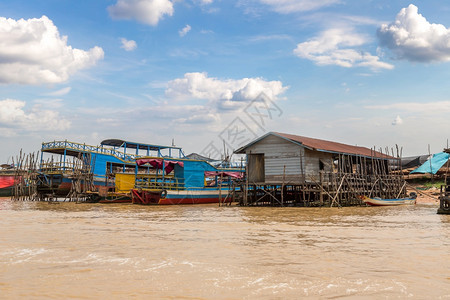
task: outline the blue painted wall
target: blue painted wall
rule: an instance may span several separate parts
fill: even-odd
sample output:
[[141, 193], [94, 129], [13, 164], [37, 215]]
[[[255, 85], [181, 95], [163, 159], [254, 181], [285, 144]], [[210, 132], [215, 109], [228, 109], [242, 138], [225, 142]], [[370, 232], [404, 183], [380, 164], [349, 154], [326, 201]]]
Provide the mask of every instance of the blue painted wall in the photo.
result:
[[211, 165], [203, 161], [184, 161], [184, 169], [185, 187], [204, 187], [205, 184], [204, 179], [205, 181], [204, 171], [216, 171], [217, 169]]
[[94, 166], [94, 170], [93, 171], [94, 175], [101, 176], [107, 175], [106, 174], [106, 167], [108, 162], [112, 163], [116, 163], [123, 164], [123, 161], [113, 156], [109, 155], [94, 153], [90, 154], [92, 155], [91, 161]]

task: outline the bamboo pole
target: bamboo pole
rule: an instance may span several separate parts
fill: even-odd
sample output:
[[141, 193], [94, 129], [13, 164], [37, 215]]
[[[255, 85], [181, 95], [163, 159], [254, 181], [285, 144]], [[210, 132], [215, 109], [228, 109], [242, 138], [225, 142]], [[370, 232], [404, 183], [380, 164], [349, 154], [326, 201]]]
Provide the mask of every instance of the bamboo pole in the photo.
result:
[[430, 144], [428, 144], [428, 148], [429, 158], [430, 165], [431, 181], [433, 182], [434, 180], [432, 166], [432, 158], [430, 148]]

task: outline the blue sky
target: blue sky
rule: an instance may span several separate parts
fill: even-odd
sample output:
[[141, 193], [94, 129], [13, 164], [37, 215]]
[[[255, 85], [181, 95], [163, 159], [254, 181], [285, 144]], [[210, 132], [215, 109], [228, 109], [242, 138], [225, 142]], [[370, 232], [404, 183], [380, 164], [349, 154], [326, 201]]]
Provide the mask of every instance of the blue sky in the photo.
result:
[[424, 1], [262, 0], [104, 0], [88, 1], [54, 0], [30, 1], [15, 0], [0, 2], [0, 162], [6, 162], [22, 148], [28, 152], [39, 150], [43, 141], [66, 140], [96, 145], [109, 137], [156, 144], [175, 144], [184, 148], [186, 153], [194, 152], [214, 156], [213, 150], [237, 148], [270, 130], [377, 148], [403, 147], [404, 156], [426, 153], [430, 144], [432, 153], [442, 151], [450, 137], [450, 2], [433, 0]]

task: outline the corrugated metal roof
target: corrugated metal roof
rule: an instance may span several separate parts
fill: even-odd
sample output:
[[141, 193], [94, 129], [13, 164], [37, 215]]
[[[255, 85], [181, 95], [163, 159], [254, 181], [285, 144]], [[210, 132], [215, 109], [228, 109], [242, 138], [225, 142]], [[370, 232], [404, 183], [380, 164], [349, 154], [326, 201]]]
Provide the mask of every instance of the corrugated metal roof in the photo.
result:
[[302, 145], [309, 149], [318, 151], [335, 153], [355, 155], [362, 156], [371, 157], [373, 156], [377, 158], [394, 159], [394, 157], [387, 155], [381, 153], [377, 151], [374, 151], [368, 148], [359, 146], [354, 146], [336, 142], [295, 135], [275, 132], [271, 132], [241, 148], [235, 151], [242, 154], [244, 149], [252, 145], [269, 135], [275, 135], [291, 141]]

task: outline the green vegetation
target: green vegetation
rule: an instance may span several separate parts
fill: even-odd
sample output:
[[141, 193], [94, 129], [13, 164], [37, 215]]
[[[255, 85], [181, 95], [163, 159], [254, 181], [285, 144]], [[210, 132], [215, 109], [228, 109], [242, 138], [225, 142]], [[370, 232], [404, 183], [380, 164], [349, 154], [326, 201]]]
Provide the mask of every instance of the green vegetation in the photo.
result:
[[434, 187], [435, 187], [439, 189], [442, 186], [440, 185], [444, 185], [444, 180], [435, 181], [431, 182], [431, 180], [429, 181], [424, 183], [423, 185], [428, 189]]
[[439, 189], [440, 189], [441, 185], [444, 185], [444, 178], [442, 177], [434, 177], [432, 180], [431, 177], [425, 176], [424, 177], [408, 179], [407, 178], [407, 182], [415, 186], [416, 186], [417, 189], [422, 190], [426, 190], [435, 187]]

